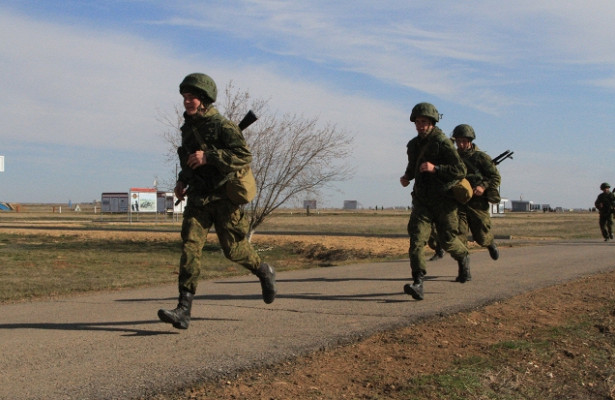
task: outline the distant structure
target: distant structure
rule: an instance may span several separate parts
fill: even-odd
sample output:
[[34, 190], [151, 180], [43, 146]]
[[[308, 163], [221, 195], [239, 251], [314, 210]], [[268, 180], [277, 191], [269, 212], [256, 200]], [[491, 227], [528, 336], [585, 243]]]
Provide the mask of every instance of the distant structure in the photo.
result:
[[317, 201], [315, 200], [304, 200], [303, 204], [303, 208], [305, 209], [309, 209], [313, 210], [317, 208]]
[[175, 205], [176, 198], [172, 192], [168, 192], [158, 191], [154, 188], [131, 188], [129, 192], [106, 192], [101, 194], [101, 213], [124, 213], [135, 212], [182, 213], [185, 206], [185, 200]]
[[358, 207], [358, 201], [356, 200], [345, 200], [343, 204], [343, 209], [348, 210], [356, 210]]
[[150, 212], [157, 212], [157, 189], [153, 188], [130, 188], [130, 211], [135, 212], [147, 213]]
[[506, 205], [506, 203], [510, 200], [502, 198], [499, 203], [495, 204], [490, 204], [490, 214], [493, 216], [500, 215], [504, 214]]
[[127, 213], [129, 201], [128, 200], [129, 196], [127, 192], [109, 192], [101, 194], [101, 212], [106, 213]]
[[532, 211], [533, 202], [532, 201], [516, 200], [512, 200], [511, 203], [511, 211], [516, 212], [527, 212]]
[[[0, 211], [10, 211], [11, 209], [11, 208], [8, 204], [2, 203], [0, 203]], [[0, 156], [0, 172], [4, 172], [4, 156]]]

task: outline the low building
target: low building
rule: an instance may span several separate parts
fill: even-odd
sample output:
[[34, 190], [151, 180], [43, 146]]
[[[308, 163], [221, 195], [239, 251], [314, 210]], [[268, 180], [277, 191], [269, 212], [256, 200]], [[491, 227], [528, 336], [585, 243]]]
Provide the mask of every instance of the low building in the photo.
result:
[[506, 204], [510, 200], [502, 198], [499, 203], [490, 203], [490, 215], [495, 216], [504, 214], [506, 206]]
[[106, 193], [102, 193], [101, 198], [101, 212], [106, 213], [128, 213], [129, 196], [127, 192], [108, 192]]
[[345, 200], [343, 204], [343, 209], [348, 210], [356, 210], [358, 207], [358, 201], [356, 200]]
[[186, 199], [179, 203], [173, 192], [164, 192], [151, 188], [131, 188], [129, 192], [106, 192], [101, 194], [101, 213], [108, 213], [148, 212], [169, 213], [183, 213], [186, 203]]
[[511, 203], [511, 211], [516, 212], [527, 212], [532, 211], [533, 202], [532, 201], [512, 200]]

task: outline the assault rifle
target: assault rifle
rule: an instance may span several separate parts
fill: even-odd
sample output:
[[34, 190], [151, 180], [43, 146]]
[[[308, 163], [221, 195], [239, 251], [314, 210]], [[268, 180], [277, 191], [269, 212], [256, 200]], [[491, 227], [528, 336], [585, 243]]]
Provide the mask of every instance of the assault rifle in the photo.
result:
[[503, 161], [508, 158], [513, 159], [512, 155], [515, 153], [510, 151], [511, 150], [506, 150], [506, 151], [502, 153], [493, 159], [492, 160], [494, 165], [498, 165]]
[[[251, 110], [250, 109], [238, 124], [239, 129], [242, 131], [244, 130], [254, 123], [258, 118], [255, 113]], [[179, 154], [180, 153], [185, 150], [181, 147], [177, 149]], [[179, 205], [181, 201], [179, 199], [175, 202], [175, 206]], [[201, 179], [197, 176], [194, 176], [198, 179]]]

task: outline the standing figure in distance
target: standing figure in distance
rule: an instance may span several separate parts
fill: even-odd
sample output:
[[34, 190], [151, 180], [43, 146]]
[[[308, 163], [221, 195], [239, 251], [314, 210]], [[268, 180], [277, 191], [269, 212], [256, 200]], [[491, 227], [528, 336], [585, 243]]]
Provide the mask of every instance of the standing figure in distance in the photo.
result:
[[400, 177], [400, 182], [403, 187], [407, 187], [411, 180], [415, 180], [412, 195], [412, 209], [408, 225], [410, 240], [409, 254], [413, 283], [404, 285], [404, 292], [421, 301], [424, 297], [423, 283], [426, 272], [426, 264], [424, 252], [432, 230], [432, 223], [436, 226], [440, 246], [456, 260], [462, 273], [462, 282], [466, 281], [469, 268], [469, 255], [467, 247], [457, 236], [458, 217], [457, 212], [457, 202], [450, 194], [451, 187], [465, 176], [466, 169], [450, 139], [436, 125], [441, 115], [431, 103], [419, 103], [412, 109], [410, 121], [414, 123], [417, 131], [417, 136], [410, 140], [407, 146], [408, 163], [404, 175]]
[[472, 233], [473, 240], [481, 246], [487, 248], [492, 259], [496, 261], [499, 257], [499, 252], [495, 243], [493, 234], [491, 230], [491, 221], [489, 210], [489, 203], [500, 203], [499, 189], [501, 178], [496, 166], [489, 155], [479, 149], [473, 142], [476, 137], [474, 129], [470, 125], [462, 124], [455, 127], [452, 135], [457, 147], [458, 152], [467, 169], [466, 179], [470, 182], [473, 191], [472, 198], [465, 204], [459, 206], [459, 232], [461, 239], [467, 242], [468, 231]]
[[192, 302], [197, 288], [201, 267], [201, 256], [210, 228], [214, 227], [225, 256], [246, 268], [260, 279], [263, 301], [268, 304], [273, 302], [276, 294], [275, 270], [263, 262], [247, 238], [249, 223], [242, 209], [228, 198], [224, 187], [229, 174], [246, 168], [252, 160], [252, 155], [238, 126], [221, 115], [213, 105], [217, 96], [217, 89], [214, 81], [207, 74], [193, 73], [185, 77], [179, 87], [185, 109], [184, 123], [181, 128], [182, 144], [178, 151], [181, 169], [174, 191], [179, 200], [187, 199], [181, 231], [182, 245], [178, 279], [179, 299], [177, 307], [172, 310], [159, 309], [158, 314], [160, 320], [171, 324], [178, 329], [187, 329], [190, 321]]
[[599, 194], [595, 202], [595, 206], [599, 212], [599, 224], [601, 233], [605, 242], [613, 238], [612, 228], [613, 226], [613, 214], [615, 210], [615, 195], [610, 192], [610, 186], [606, 181], [599, 186], [603, 193]]

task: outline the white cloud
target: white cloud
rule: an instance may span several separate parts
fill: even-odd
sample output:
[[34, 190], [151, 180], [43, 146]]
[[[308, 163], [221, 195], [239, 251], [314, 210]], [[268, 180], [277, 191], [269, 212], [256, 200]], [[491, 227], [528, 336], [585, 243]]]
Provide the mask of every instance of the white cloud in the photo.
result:
[[0, 18], [3, 40], [0, 46], [1, 57], [8, 61], [0, 81], [3, 88], [0, 99], [6, 106], [3, 118], [6, 139], [26, 141], [109, 147], [151, 146], [149, 142], [155, 132], [156, 126], [154, 110], [171, 101], [165, 99], [176, 93], [175, 88], [160, 84], [171, 71], [177, 71], [178, 67], [171, 59], [149, 43], [139, 38], [119, 33], [102, 32], [38, 21], [23, 16], [1, 13]]
[[523, 77], [528, 86], [544, 77], [552, 78], [551, 72], [560, 68], [563, 63], [573, 64], [592, 62], [614, 63], [615, 47], [610, 38], [610, 18], [615, 10], [615, 3], [605, 1], [593, 2], [590, 8], [585, 1], [557, 2], [522, 1], [510, 3], [483, 1], [470, 3], [440, 2], [436, 6], [431, 2], [326, 2], [240, 1], [213, 5], [193, 2], [183, 3], [184, 10], [190, 10], [191, 20], [184, 19], [181, 23], [227, 34], [242, 39], [271, 53], [289, 55], [324, 65], [328, 68], [358, 72], [392, 85], [400, 85], [496, 115], [512, 105], [523, 104], [529, 100], [510, 93]]

